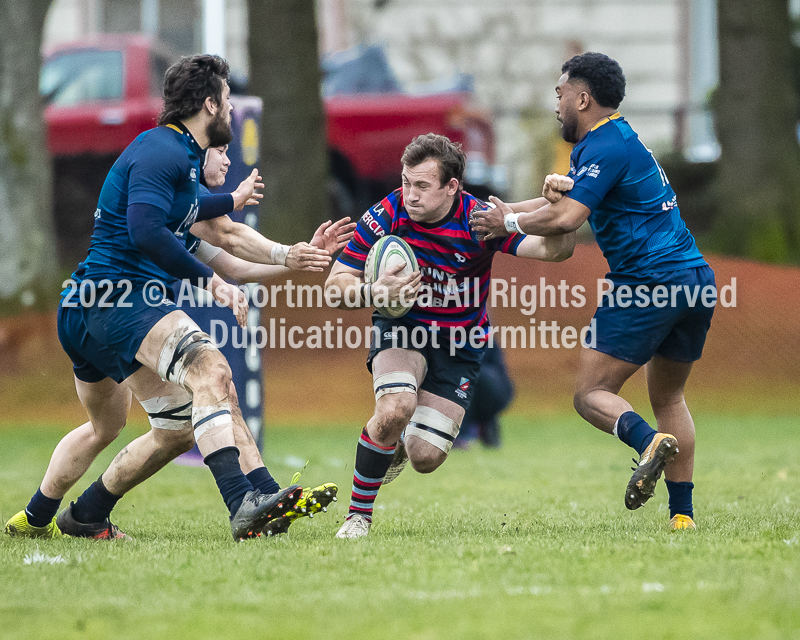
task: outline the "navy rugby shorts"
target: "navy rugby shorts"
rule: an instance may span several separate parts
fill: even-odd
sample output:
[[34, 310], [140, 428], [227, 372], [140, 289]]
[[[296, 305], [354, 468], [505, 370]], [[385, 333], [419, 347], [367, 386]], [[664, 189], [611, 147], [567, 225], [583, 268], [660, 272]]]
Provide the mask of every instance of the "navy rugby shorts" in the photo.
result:
[[145, 337], [157, 322], [169, 313], [177, 309], [173, 301], [156, 291], [148, 305], [145, 300], [143, 287], [135, 286], [127, 296], [124, 289], [116, 290], [104, 299], [104, 308], [97, 305], [83, 306], [77, 296], [62, 297], [58, 310], [57, 322], [58, 336], [63, 348], [72, 361], [74, 373], [79, 380], [91, 383], [98, 382], [107, 377], [120, 383], [138, 370], [142, 365], [136, 359], [136, 355]]
[[[708, 265], [695, 268], [640, 276], [630, 274], [610, 273], [605, 277], [614, 284], [613, 305], [607, 296], [603, 296], [594, 316], [597, 337], [587, 334], [587, 341], [596, 350], [621, 360], [640, 365], [647, 363], [656, 353], [667, 359], [684, 362], [693, 362], [700, 359], [715, 307], [703, 305], [702, 290], [709, 285], [715, 286], [714, 272]], [[616, 291], [621, 285], [627, 285], [633, 293], [628, 307], [619, 307]], [[654, 289], [660, 285], [667, 289], [666, 305], [663, 295], [654, 295]], [[641, 286], [640, 295], [636, 295], [636, 288]], [[674, 299], [672, 286], [677, 287]], [[716, 292], [712, 300], [716, 303]]]
[[[374, 313], [373, 325], [378, 331], [373, 329], [370, 348], [367, 360], [367, 368], [372, 374], [372, 363], [376, 355], [382, 351], [393, 348], [403, 348], [419, 352], [425, 359], [428, 369], [420, 389], [456, 403], [466, 410], [469, 406], [480, 371], [486, 348], [475, 350], [463, 348], [457, 350], [454, 356], [450, 356], [450, 341], [445, 336], [447, 330], [440, 330], [438, 337], [439, 348], [432, 347], [431, 333], [427, 326], [398, 319], [389, 319]], [[425, 339], [423, 346], [416, 346], [412, 338], [412, 332], [417, 326], [425, 330]], [[421, 344], [421, 333], [418, 328], [416, 345]]]

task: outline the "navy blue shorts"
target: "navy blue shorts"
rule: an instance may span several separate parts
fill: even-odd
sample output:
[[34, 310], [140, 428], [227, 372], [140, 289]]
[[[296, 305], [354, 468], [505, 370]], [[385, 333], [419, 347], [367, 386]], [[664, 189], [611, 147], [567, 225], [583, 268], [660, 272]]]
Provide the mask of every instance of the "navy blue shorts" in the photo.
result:
[[128, 294], [125, 289], [116, 290], [103, 298], [103, 305], [83, 306], [77, 295], [63, 296], [58, 311], [58, 336], [63, 348], [72, 361], [75, 375], [79, 380], [91, 383], [98, 382], [108, 377], [120, 383], [138, 370], [142, 365], [136, 359], [136, 355], [145, 337], [157, 322], [177, 308], [172, 301], [157, 292], [151, 294], [150, 304], [146, 303], [143, 288], [134, 286]]
[[[675, 361], [692, 362], [700, 360], [717, 299], [714, 272], [708, 265], [694, 268], [642, 276], [628, 274], [610, 273], [605, 278], [615, 284], [610, 296], [603, 295], [594, 317], [596, 336], [589, 332], [586, 342], [595, 350], [634, 364], [644, 365], [656, 354]], [[632, 292], [627, 296], [625, 285]]]
[[[403, 348], [419, 352], [425, 359], [428, 369], [420, 389], [456, 403], [466, 410], [469, 406], [479, 375], [486, 348], [475, 351], [463, 348], [456, 350], [455, 355], [451, 357], [449, 340], [440, 333], [438, 337], [439, 348], [432, 347], [431, 332], [423, 325], [413, 324], [402, 319], [390, 319], [374, 314], [373, 325], [379, 329], [380, 339], [373, 330], [366, 368], [372, 373], [372, 361], [379, 352], [393, 348]], [[416, 347], [411, 332], [418, 327], [425, 329], [425, 340], [423, 345]], [[422, 342], [418, 328], [416, 346]]]

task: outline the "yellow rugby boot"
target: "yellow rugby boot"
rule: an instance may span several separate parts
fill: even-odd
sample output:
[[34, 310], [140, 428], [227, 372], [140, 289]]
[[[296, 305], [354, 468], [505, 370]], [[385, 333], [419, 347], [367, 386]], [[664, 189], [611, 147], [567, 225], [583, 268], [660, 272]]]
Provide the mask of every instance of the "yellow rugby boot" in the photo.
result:
[[65, 537], [57, 525], [55, 516], [49, 524], [43, 527], [36, 527], [29, 524], [25, 510], [18, 513], [9, 520], [5, 526], [5, 533], [13, 537], [41, 538], [50, 539], [55, 539]]
[[696, 530], [696, 526], [692, 518], [686, 515], [681, 514], [677, 514], [672, 517], [669, 524], [671, 533], [682, 530]]
[[[320, 511], [326, 512], [329, 504], [337, 501], [338, 486], [334, 483], [326, 483], [313, 488], [305, 488], [295, 507], [282, 516], [271, 521], [262, 530], [265, 535], [270, 536], [280, 535], [287, 532], [290, 525], [299, 518], [306, 516], [311, 518]], [[294, 473], [291, 483], [295, 483], [299, 480], [301, 473]]]
[[678, 453], [678, 443], [675, 437], [669, 434], [657, 433], [647, 448], [642, 454], [636, 467], [631, 468], [634, 472], [626, 488], [625, 505], [630, 510], [638, 509], [654, 494], [656, 483], [660, 477], [666, 464]]

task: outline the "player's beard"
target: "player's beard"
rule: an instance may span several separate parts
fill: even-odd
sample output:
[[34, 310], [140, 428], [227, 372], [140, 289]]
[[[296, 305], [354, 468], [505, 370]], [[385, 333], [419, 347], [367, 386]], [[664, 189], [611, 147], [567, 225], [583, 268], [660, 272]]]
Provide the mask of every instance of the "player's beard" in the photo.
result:
[[206, 127], [206, 134], [209, 140], [208, 147], [218, 147], [226, 145], [232, 141], [233, 137], [232, 127], [223, 116], [220, 109]]
[[561, 133], [562, 137], [567, 143], [574, 144], [578, 142], [577, 133], [577, 118], [569, 118], [562, 115], [561, 125]]

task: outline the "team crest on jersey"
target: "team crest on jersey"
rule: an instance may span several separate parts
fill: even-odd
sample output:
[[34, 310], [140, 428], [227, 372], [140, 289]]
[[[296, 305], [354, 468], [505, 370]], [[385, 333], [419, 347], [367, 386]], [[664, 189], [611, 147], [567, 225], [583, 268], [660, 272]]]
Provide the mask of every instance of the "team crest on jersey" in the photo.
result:
[[195, 168], [191, 168], [190, 173], [190, 177], [192, 181], [196, 181], [196, 176], [197, 176]]
[[468, 390], [470, 386], [470, 381], [468, 378], [462, 377], [459, 385], [455, 392], [457, 396], [463, 399], [466, 399]]

